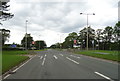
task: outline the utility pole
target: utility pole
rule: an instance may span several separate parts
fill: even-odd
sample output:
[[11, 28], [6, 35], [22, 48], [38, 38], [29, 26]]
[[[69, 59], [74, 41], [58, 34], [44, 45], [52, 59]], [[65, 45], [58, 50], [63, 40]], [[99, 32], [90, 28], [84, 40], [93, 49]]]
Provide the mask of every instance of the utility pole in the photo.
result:
[[80, 15], [84, 14], [82, 15], [87, 15], [87, 39], [86, 44], [86, 48], [88, 51], [89, 44], [88, 31], [88, 15], [95, 15], [95, 13], [91, 14], [86, 13], [88, 14], [84, 13], [80, 13]]
[[27, 24], [28, 20], [26, 20], [26, 30], [25, 41], [25, 45], [27, 51]]
[[[39, 51], [40, 49], [40, 40], [39, 42]], [[41, 36], [40, 34], [39, 36]]]

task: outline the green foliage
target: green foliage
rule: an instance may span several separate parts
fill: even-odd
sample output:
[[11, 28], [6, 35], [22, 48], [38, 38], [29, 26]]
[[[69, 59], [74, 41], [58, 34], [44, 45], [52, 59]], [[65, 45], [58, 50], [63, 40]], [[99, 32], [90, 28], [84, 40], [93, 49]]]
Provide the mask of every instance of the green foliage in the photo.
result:
[[36, 49], [42, 49], [46, 48], [46, 43], [45, 42], [41, 40], [42, 41], [35, 41], [35, 45]]
[[99, 29], [95, 31], [95, 30], [90, 27], [86, 28], [84, 28], [81, 30], [80, 31], [78, 36], [76, 32], [71, 33], [66, 37], [64, 42], [62, 43], [62, 47], [65, 48], [73, 48], [73, 41], [74, 39], [77, 40], [77, 45], [81, 45], [80, 46], [81, 49], [85, 49], [86, 48], [87, 36], [87, 30], [88, 32], [88, 43], [89, 49], [93, 49], [108, 50], [119, 50], [120, 48], [120, 38], [119, 40], [120, 36], [120, 21], [114, 25], [116, 26], [114, 27], [108, 26], [104, 28], [106, 29]]
[[[30, 34], [25, 34], [25, 36], [23, 38], [21, 42], [21, 43], [23, 47], [26, 47], [26, 45], [27, 45], [27, 49], [31, 49], [32, 46], [33, 37], [30, 36]], [[26, 43], [27, 43], [27, 44]]]
[[[0, 2], [0, 20], [4, 21], [8, 19], [11, 19], [14, 15], [12, 13], [8, 13], [9, 10], [7, 9], [11, 6], [7, 4], [8, 3], [3, 1], [5, 0], [1, 1]], [[1, 21], [0, 24], [2, 24]], [[7, 11], [7, 12], [6, 13], [6, 11]]]
[[79, 42], [81, 43], [81, 47], [84, 48], [86, 48], [87, 34], [87, 30], [88, 32], [88, 37], [89, 41], [88, 39], [88, 45], [90, 49], [93, 45], [92, 46], [92, 41], [94, 41], [95, 35], [95, 30], [90, 27], [89, 27], [87, 28], [82, 29], [79, 33]]
[[2, 36], [2, 45], [4, 45], [4, 44], [8, 39], [10, 36], [10, 30], [2, 29], [0, 29], [0, 32]]
[[63, 48], [73, 48], [74, 40], [77, 40], [78, 38], [78, 36], [76, 32], [73, 32], [69, 34], [65, 39], [65, 40], [62, 45]]

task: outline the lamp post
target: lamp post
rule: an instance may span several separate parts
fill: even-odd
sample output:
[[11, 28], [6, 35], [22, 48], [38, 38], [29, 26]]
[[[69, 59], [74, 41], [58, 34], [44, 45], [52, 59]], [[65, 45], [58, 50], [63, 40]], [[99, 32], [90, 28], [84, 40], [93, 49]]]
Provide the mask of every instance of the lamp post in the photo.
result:
[[28, 20], [26, 20], [26, 36], [25, 34], [26, 38], [25, 36], [26, 40], [25, 39], [26, 42], [26, 51], [27, 49], [27, 26]]
[[[39, 42], [39, 51], [40, 49], [40, 40]], [[40, 34], [39, 37], [41, 36]]]
[[88, 36], [88, 15], [95, 15], [95, 13], [90, 14], [88, 13], [80, 13], [80, 15], [87, 15], [87, 39], [86, 43], [87, 45], [87, 51], [88, 49], [88, 39], [89, 41]]

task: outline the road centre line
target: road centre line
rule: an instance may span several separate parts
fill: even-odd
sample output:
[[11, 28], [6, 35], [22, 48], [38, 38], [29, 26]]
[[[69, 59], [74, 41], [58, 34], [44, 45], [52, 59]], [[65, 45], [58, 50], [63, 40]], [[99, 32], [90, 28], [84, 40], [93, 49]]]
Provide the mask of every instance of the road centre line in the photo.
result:
[[52, 56], [56, 59], [58, 58], [54, 55]]
[[42, 63], [42, 67], [43, 66], [45, 62], [45, 58], [44, 58]]
[[40, 59], [44, 58], [43, 57], [42, 55]]
[[68, 57], [66, 57], [67, 59], [77, 64], [79, 64], [77, 61], [73, 60]]
[[[11, 72], [15, 72], [26, 64], [35, 57], [35, 56], [31, 58], [20, 66]], [[7, 75], [2, 79], [5, 79], [11, 75], [12, 74], [9, 74]]]
[[108, 80], [113, 81], [115, 81], [110, 78], [98, 72], [93, 72], [96, 74]]
[[45, 56], [46, 58], [46, 53]]

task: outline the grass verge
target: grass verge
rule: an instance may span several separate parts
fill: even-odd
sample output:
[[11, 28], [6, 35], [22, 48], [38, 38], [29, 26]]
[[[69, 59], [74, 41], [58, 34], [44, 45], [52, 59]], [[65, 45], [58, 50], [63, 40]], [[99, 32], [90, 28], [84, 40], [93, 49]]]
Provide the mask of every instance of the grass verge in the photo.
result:
[[3, 51], [2, 56], [2, 75], [4, 73], [10, 69], [24, 61], [30, 57], [25, 56], [21, 56], [19, 55], [27, 54], [27, 52], [25, 51]]
[[116, 61], [120, 62], [120, 52], [118, 51], [113, 51], [99, 50], [91, 50], [87, 51], [86, 50], [82, 51], [76, 52], [77, 54], [81, 54], [94, 57], [105, 59], [109, 60]]

